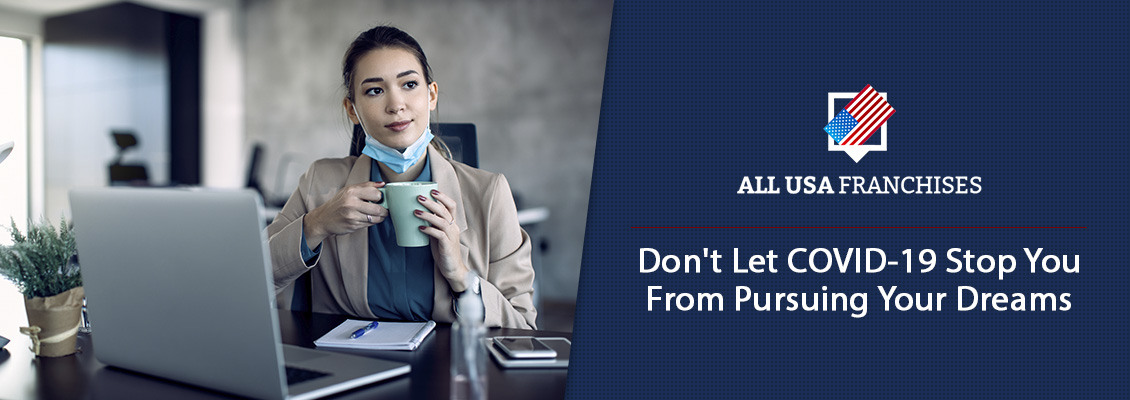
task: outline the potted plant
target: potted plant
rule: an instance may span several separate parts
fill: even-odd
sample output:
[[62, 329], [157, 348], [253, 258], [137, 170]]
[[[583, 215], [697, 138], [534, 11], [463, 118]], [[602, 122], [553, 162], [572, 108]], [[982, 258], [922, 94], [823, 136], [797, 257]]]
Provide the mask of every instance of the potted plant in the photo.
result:
[[26, 236], [20, 232], [13, 221], [10, 229], [13, 242], [12, 246], [0, 246], [0, 275], [14, 282], [24, 296], [29, 326], [20, 330], [32, 338], [32, 351], [38, 356], [59, 357], [73, 354], [76, 350], [76, 336], [79, 326], [83, 294], [82, 281], [77, 260], [74, 232], [63, 219], [57, 230], [47, 221], [37, 224], [29, 222]]

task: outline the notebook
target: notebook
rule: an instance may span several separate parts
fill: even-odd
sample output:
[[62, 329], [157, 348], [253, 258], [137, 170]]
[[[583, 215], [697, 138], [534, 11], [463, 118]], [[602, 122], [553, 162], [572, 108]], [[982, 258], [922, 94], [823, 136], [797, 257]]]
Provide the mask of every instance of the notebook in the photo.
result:
[[370, 321], [350, 319], [344, 322], [314, 342], [317, 347], [374, 350], [415, 350], [432, 331], [436, 325], [435, 321], [419, 322], [379, 322], [378, 326], [357, 339], [351, 339], [352, 333], [368, 325]]
[[404, 363], [281, 344], [268, 241], [260, 215], [262, 204], [259, 194], [249, 191], [113, 188], [71, 190], [70, 199], [90, 319], [96, 327], [91, 336], [98, 360], [109, 365], [246, 397], [273, 399], [298, 399], [324, 396], [408, 373], [411, 367]]

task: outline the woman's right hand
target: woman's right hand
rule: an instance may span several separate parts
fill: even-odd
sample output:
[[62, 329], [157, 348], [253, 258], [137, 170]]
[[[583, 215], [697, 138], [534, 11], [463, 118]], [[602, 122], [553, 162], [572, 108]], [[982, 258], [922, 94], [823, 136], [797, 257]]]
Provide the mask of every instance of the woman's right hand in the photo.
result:
[[308, 248], [315, 249], [326, 237], [351, 233], [360, 229], [367, 228], [383, 221], [388, 215], [388, 210], [384, 207], [375, 204], [382, 200], [382, 193], [377, 189], [384, 186], [385, 182], [364, 182], [342, 188], [332, 199], [311, 211], [303, 217], [304, 231]]

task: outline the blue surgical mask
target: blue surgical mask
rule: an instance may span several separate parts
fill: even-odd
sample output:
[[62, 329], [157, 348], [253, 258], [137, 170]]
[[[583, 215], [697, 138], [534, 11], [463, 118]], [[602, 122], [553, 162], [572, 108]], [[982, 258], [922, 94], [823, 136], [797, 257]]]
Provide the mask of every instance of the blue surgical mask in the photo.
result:
[[[362, 130], [366, 132], [365, 137], [366, 145], [362, 151], [362, 154], [366, 155], [385, 165], [397, 173], [404, 173], [409, 168], [416, 164], [425, 153], [427, 146], [434, 137], [430, 130], [430, 127], [425, 126], [425, 130], [419, 138], [402, 152], [381, 143], [367, 134], [362, 121], [361, 124]], [[354, 110], [357, 115], [360, 122], [360, 116], [354, 105]]]

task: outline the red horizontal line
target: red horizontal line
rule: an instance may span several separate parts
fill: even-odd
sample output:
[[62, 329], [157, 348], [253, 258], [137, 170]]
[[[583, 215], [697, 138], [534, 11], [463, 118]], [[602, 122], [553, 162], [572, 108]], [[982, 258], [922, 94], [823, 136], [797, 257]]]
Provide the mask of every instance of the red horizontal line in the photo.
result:
[[1086, 229], [1086, 227], [959, 227], [955, 226], [951, 227], [858, 227], [846, 226], [824, 227], [813, 226], [805, 227], [786, 227], [779, 226], [775, 227], [632, 227], [632, 229]]

